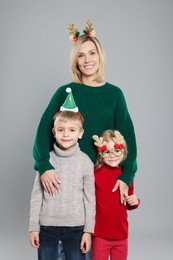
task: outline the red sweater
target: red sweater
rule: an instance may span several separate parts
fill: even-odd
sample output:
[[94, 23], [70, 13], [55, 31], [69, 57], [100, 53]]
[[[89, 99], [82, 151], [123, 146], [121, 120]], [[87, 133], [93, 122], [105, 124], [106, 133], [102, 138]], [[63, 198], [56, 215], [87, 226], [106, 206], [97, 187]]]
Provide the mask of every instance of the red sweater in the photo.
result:
[[[103, 237], [102, 238], [119, 240], [128, 238], [128, 222], [127, 209], [130, 210], [137, 208], [139, 204], [135, 206], [128, 206], [130, 205], [125, 206], [120, 203], [120, 193], [119, 189], [113, 193], [112, 190], [116, 181], [120, 175], [121, 175], [122, 171], [121, 167], [115, 168], [109, 167], [108, 165], [104, 165], [99, 169], [95, 170], [95, 176], [96, 198], [96, 219], [95, 228], [93, 236]], [[134, 191], [134, 184], [133, 182], [129, 189], [129, 195], [132, 195]]]

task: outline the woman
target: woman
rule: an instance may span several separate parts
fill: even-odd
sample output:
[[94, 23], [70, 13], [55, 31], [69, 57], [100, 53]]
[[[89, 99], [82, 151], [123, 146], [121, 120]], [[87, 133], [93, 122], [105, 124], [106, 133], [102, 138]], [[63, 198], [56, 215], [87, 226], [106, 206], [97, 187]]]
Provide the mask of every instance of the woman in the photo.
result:
[[46, 191], [55, 196], [55, 186], [60, 193], [61, 189], [60, 181], [57, 176], [53, 167], [49, 161], [49, 153], [53, 146], [53, 136], [51, 131], [53, 124], [53, 118], [56, 113], [65, 100], [66, 94], [66, 88], [70, 87], [72, 90], [74, 98], [85, 120], [84, 128], [85, 132], [82, 140], [80, 140], [80, 149], [87, 154], [95, 164], [96, 156], [92, 140], [92, 135], [94, 134], [98, 135], [106, 129], [116, 129], [122, 133], [127, 143], [129, 152], [127, 157], [122, 166], [122, 173], [112, 190], [113, 192], [119, 187], [120, 190], [121, 204], [128, 193], [128, 188], [131, 184], [137, 169], [136, 158], [137, 153], [135, 136], [133, 124], [129, 113], [123, 93], [121, 89], [109, 83], [105, 82], [105, 56], [104, 51], [101, 45], [94, 35], [95, 32], [92, 27], [92, 24], [88, 20], [85, 28], [84, 35], [80, 36], [78, 31], [72, 23], [69, 28], [73, 42], [71, 54], [71, 70], [73, 82], [60, 87], [56, 91], [42, 116], [37, 132], [33, 151], [33, 155], [35, 159], [35, 169], [40, 172], [42, 183]]

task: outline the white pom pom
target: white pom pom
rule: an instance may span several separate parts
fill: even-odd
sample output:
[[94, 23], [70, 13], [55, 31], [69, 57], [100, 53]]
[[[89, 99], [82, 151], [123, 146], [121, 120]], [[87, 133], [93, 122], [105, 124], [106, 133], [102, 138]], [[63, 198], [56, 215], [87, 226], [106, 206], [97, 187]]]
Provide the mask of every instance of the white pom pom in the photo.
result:
[[93, 30], [89, 33], [91, 33], [91, 37], [96, 37], [96, 32], [97, 31]]
[[67, 88], [66, 91], [68, 93], [70, 93], [72, 91], [71, 88]]
[[74, 35], [70, 35], [69, 40], [73, 42], [74, 40]]

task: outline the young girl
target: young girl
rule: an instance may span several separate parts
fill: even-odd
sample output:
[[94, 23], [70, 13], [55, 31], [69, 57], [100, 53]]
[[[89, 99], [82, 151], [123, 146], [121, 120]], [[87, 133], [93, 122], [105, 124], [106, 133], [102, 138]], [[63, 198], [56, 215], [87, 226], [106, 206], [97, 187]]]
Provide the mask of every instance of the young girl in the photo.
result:
[[97, 147], [98, 151], [97, 160], [95, 167], [95, 178], [96, 200], [96, 219], [95, 228], [93, 236], [93, 242], [92, 246], [93, 252], [93, 260], [108, 260], [109, 255], [111, 260], [126, 260], [128, 251], [128, 228], [127, 209], [129, 210], [136, 209], [139, 205], [139, 200], [135, 194], [133, 194], [134, 190], [134, 181], [130, 186], [128, 194], [125, 198], [125, 203], [121, 205], [120, 199], [120, 195], [118, 191], [112, 193], [112, 188], [116, 180], [118, 179], [122, 172], [121, 164], [125, 159], [127, 155], [127, 146], [123, 136], [117, 131], [107, 130], [99, 137], [95, 135], [93, 138]]

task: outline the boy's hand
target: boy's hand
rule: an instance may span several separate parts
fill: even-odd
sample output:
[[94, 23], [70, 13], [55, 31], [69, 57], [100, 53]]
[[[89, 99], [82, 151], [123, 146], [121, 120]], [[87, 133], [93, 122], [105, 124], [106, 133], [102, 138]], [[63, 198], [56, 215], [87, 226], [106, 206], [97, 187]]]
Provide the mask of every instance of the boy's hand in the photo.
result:
[[29, 238], [31, 246], [35, 248], [39, 248], [40, 244], [39, 243], [39, 232], [33, 231], [31, 232], [30, 233]]
[[91, 233], [84, 233], [82, 237], [81, 244], [80, 243], [80, 248], [82, 252], [82, 253], [86, 253], [90, 250], [91, 246]]
[[127, 202], [130, 206], [134, 206], [138, 205], [139, 201], [136, 195], [134, 193], [133, 195], [127, 196], [126, 199], [126, 204]]
[[112, 191], [113, 192], [115, 192], [119, 187], [120, 193], [120, 198], [121, 204], [127, 205], [126, 204], [126, 198], [128, 195], [128, 189], [129, 189], [128, 185], [124, 182], [118, 179], [116, 182], [116, 183]]
[[55, 188], [57, 189], [60, 194], [61, 192], [61, 186], [60, 188], [61, 181], [60, 181], [56, 172], [53, 168], [52, 170], [49, 170], [45, 172], [41, 175], [41, 178], [42, 184], [46, 192], [48, 192], [51, 196], [55, 196], [56, 194]]

